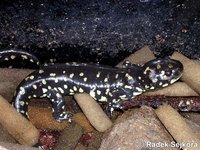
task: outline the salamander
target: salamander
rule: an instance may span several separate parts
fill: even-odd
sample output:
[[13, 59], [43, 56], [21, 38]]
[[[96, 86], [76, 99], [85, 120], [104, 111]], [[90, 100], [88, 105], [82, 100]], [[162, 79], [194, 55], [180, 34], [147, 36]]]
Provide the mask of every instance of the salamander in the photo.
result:
[[47, 66], [35, 71], [26, 77], [19, 85], [16, 90], [15, 94], [13, 98], [14, 106], [17, 110], [19, 112], [28, 118], [27, 109], [29, 100], [33, 98], [42, 98], [46, 97], [50, 100], [52, 104], [52, 108], [53, 116], [57, 121], [70, 120], [71, 118], [71, 114], [65, 112], [65, 104], [62, 96], [69, 95], [73, 95], [77, 93], [87, 93], [97, 101], [100, 102], [105, 102], [110, 113], [112, 113], [114, 109], [123, 109], [120, 103], [124, 100], [131, 100], [136, 96], [141, 94], [147, 91], [165, 87], [177, 81], [181, 77], [183, 69], [183, 65], [178, 61], [166, 57], [166, 58], [152, 60], [141, 66], [133, 64], [127, 61], [124, 62], [122, 68], [115, 68], [107, 66], [91, 64], [79, 63], [74, 63], [58, 64]]
[[[24, 51], [20, 49], [3, 49], [5, 50], [1, 50], [0, 53], [0, 63], [8, 61], [13, 60], [19, 59], [31, 62], [33, 65], [39, 67], [41, 63], [40, 62], [38, 58], [34, 55], [25, 51]], [[12, 68], [12, 66], [8, 66], [11, 68]]]

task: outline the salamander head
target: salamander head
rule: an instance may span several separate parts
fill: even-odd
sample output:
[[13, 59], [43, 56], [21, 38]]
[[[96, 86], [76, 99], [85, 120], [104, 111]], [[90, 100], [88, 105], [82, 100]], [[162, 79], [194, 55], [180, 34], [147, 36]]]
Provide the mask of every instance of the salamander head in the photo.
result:
[[146, 89], [154, 89], [164, 87], [174, 83], [175, 82], [182, 76], [183, 68], [183, 66], [179, 61], [171, 59], [168, 57], [165, 58], [152, 60], [143, 65], [143, 73], [148, 79], [146, 80], [150, 80], [150, 84], [146, 86], [149, 87]]

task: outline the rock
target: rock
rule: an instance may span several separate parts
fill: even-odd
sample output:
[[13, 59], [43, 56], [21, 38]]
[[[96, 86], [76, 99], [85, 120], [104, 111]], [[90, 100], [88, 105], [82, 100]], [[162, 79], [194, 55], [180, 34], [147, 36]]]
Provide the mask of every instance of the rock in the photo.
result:
[[75, 148], [78, 143], [79, 138], [82, 136], [83, 132], [82, 127], [77, 124], [72, 124], [72, 125], [64, 129], [60, 137], [59, 138], [58, 142], [55, 147], [54, 150], [68, 150], [75, 149]]
[[5, 130], [1, 124], [0, 127], [0, 136], [1, 134], [0, 138], [0, 142], [4, 142], [13, 143], [17, 143], [15, 139], [10, 135], [6, 129]]
[[[149, 145], [148, 147], [148, 144], [155, 143], [155, 144], [160, 143], [165, 143], [170, 144], [173, 140], [172, 138], [157, 118], [152, 108], [145, 106], [144, 106], [139, 109], [136, 109], [125, 112], [124, 114], [117, 119], [113, 128], [105, 134], [100, 147], [100, 150], [108, 150], [106, 149], [113, 150], [134, 150], [132, 149], [137, 150], [152, 149]], [[169, 150], [174, 150], [177, 148], [171, 148], [163, 147], [162, 150], [166, 150], [165, 149]], [[160, 148], [152, 148], [155, 150]]]
[[3, 150], [40, 150], [38, 148], [30, 147], [18, 144], [9, 143], [5, 142], [0, 142], [0, 149]]
[[196, 124], [200, 125], [200, 114], [195, 112], [181, 112], [182, 117], [183, 116], [189, 120], [191, 120], [191, 121], [196, 123]]
[[84, 130], [84, 132], [93, 132], [95, 130], [91, 125], [89, 121], [87, 119], [83, 113], [76, 113], [73, 117], [74, 121], [81, 126]]

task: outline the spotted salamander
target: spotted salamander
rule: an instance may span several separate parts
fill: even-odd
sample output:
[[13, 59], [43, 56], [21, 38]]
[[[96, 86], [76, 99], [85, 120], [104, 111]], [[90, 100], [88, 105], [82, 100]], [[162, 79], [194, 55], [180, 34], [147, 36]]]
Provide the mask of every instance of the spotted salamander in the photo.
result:
[[106, 66], [96, 65], [92, 64], [76, 63], [59, 64], [51, 65], [35, 71], [29, 75], [21, 82], [16, 90], [15, 94], [13, 98], [14, 105], [18, 112], [19, 112], [28, 118], [27, 110], [28, 104], [28, 100], [34, 98], [43, 98], [45, 97], [51, 100], [52, 106], [53, 117], [59, 121], [66, 120], [70, 120], [71, 114], [65, 112], [65, 104], [62, 96], [69, 95], [73, 95], [77, 93], [87, 93], [97, 101], [100, 102], [105, 102], [110, 113], [117, 108], [122, 108], [119, 103], [124, 100], [128, 100], [132, 99], [136, 96], [141, 94], [147, 91], [156, 89], [167, 86], [177, 81], [181, 77], [183, 69], [183, 65], [179, 61], [173, 60], [167, 57], [162, 59], [156, 59], [148, 62], [142, 66], [134, 65], [127, 61], [125, 61], [122, 68], [114, 68]]
[[[20, 49], [4, 49], [6, 50], [1, 50], [0, 53], [0, 63], [5, 62], [11, 60], [21, 59], [24, 60], [31, 62], [33, 64], [35, 65], [33, 66], [40, 66], [40, 62], [36, 56]], [[12, 66], [8, 66], [11, 68], [12, 68]]]

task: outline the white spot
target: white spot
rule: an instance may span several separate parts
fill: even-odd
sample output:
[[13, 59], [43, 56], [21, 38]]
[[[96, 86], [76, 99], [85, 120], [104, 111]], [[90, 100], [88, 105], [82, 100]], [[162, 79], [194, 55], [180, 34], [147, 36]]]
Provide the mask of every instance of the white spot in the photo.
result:
[[87, 80], [86, 76], [84, 79], [83, 77], [84, 82], [88, 81]]
[[141, 76], [138, 76], [138, 79], [141, 80]]
[[56, 73], [50, 73], [50, 76], [54, 77], [55, 75], [56, 77]]
[[170, 82], [170, 84], [172, 84], [178, 80], [176, 79], [172, 79]]
[[32, 86], [34, 87], [32, 88], [37, 89], [37, 86], [35, 85]]
[[101, 95], [101, 91], [99, 90], [97, 90], [97, 95]]
[[58, 97], [60, 97], [62, 96], [58, 93], [56, 93], [57, 98]]
[[35, 98], [38, 96], [34, 95], [32, 96]]
[[77, 91], [77, 87], [75, 86], [73, 86], [73, 90], [76, 91]]
[[15, 55], [11, 55], [11, 59], [15, 59], [17, 57]]
[[24, 59], [28, 59], [29, 58], [25, 55], [22, 55], [20, 56]]
[[132, 87], [127, 85], [123, 86], [128, 89], [132, 89]]
[[134, 78], [127, 73], [124, 75], [129, 79], [127, 80], [132, 80]]
[[153, 86], [149, 88], [152, 90], [156, 88]]
[[64, 70], [63, 73], [64, 74], [67, 72]]
[[22, 110], [19, 112], [24, 114], [26, 112]]
[[101, 102], [107, 102], [107, 98], [104, 96], [100, 96], [102, 97], [98, 100]]
[[109, 93], [110, 89], [106, 89], [105, 95], [106, 94], [107, 95]]
[[90, 91], [89, 95], [94, 98], [95, 96], [95, 92], [94, 91]]
[[84, 76], [84, 73], [81, 72], [79, 75], [80, 76]]
[[105, 77], [104, 82], [108, 82], [108, 78], [106, 78]]
[[99, 78], [101, 73], [99, 71], [96, 76], [98, 78]]
[[144, 91], [141, 89], [142, 88], [136, 87], [136, 90], [140, 92]]
[[19, 95], [20, 93], [20, 95], [24, 95], [25, 93], [25, 89], [22, 87], [20, 87]]
[[34, 78], [34, 76], [33, 75], [29, 77], [32, 81]]
[[133, 92], [133, 94], [134, 96], [139, 95], [143, 92]]
[[24, 106], [25, 102], [24, 101], [20, 101], [20, 105], [23, 106]]
[[56, 83], [58, 83], [58, 79], [56, 77], [55, 82]]
[[116, 80], [119, 76], [119, 74], [116, 74], [115, 77]]
[[44, 70], [39, 70], [39, 74], [45, 73], [44, 72]]
[[81, 88], [79, 88], [79, 92], [82, 93], [85, 91]]
[[64, 91], [61, 87], [58, 87], [58, 89], [63, 95]]
[[47, 82], [46, 81], [46, 80], [43, 79], [42, 82], [45, 86]]
[[32, 59], [30, 59], [30, 62], [34, 62], [34, 60]]
[[46, 93], [48, 90], [46, 88], [42, 88], [43, 93]]
[[125, 95], [118, 96], [122, 99], [126, 98], [126, 95]]
[[8, 61], [10, 59], [6, 58], [4, 60]]
[[52, 89], [52, 87], [50, 86], [48, 86], [48, 89]]
[[72, 89], [68, 90], [72, 93], [74, 93], [74, 91]]
[[161, 86], [164, 87], [165, 87], [169, 85], [170, 84], [166, 83]]
[[64, 85], [64, 89], [67, 89], [69, 87], [66, 85]]
[[74, 73], [72, 73], [72, 75], [71, 73], [69, 77], [72, 78], [74, 77]]

